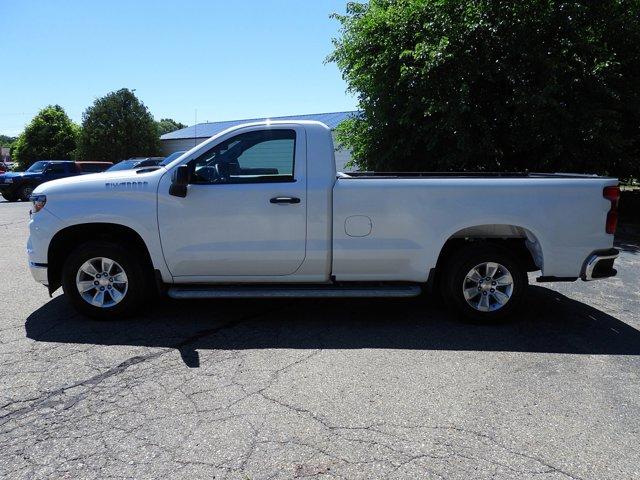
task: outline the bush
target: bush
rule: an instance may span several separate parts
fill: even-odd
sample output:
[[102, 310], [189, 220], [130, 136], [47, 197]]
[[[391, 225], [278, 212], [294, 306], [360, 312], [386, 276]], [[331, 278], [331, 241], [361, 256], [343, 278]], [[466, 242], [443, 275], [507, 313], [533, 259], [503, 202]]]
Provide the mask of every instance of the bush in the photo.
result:
[[158, 130], [155, 122], [145, 105], [128, 89], [120, 89], [96, 100], [83, 114], [82, 133], [80, 137], [79, 155], [83, 160], [104, 161], [116, 162], [125, 159], [137, 156], [153, 156], [158, 154], [160, 150]]
[[570, 171], [609, 174], [627, 178], [640, 175], [640, 26], [640, 2], [636, 0], [565, 1], [548, 0], [500, 1], [454, 0], [371, 0], [369, 4], [349, 3], [346, 15], [334, 15], [342, 23], [341, 38], [334, 40], [335, 51], [328, 59], [337, 63], [350, 90], [357, 94], [362, 114], [338, 127], [338, 141], [352, 150], [354, 160], [360, 168], [382, 170]]
[[16, 140], [18, 138], [0, 134], [0, 146], [11, 147]]
[[181, 129], [188, 127], [186, 125], [169, 118], [164, 118], [157, 122], [156, 123], [158, 131], [158, 135], [161, 136], [168, 133]]
[[13, 145], [11, 152], [12, 158], [18, 165], [20, 169], [26, 169], [37, 160], [50, 159], [74, 159], [79, 131], [79, 127], [70, 120], [63, 108], [58, 105], [49, 105], [41, 110], [31, 121]]

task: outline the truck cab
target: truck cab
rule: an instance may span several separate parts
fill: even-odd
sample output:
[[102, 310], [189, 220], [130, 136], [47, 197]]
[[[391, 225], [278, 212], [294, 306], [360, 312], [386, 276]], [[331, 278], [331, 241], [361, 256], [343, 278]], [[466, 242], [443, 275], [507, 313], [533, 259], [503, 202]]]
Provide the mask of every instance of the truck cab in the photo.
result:
[[243, 281], [284, 281], [327, 282], [330, 274], [331, 228], [331, 193], [336, 176], [329, 129], [309, 129], [304, 125], [280, 123], [266, 129], [260, 123], [230, 133], [181, 164], [179, 168], [188, 169], [189, 180], [185, 197], [171, 193], [172, 175], [165, 175], [160, 181], [158, 211], [160, 235], [167, 267], [176, 283], [223, 281], [230, 276]]

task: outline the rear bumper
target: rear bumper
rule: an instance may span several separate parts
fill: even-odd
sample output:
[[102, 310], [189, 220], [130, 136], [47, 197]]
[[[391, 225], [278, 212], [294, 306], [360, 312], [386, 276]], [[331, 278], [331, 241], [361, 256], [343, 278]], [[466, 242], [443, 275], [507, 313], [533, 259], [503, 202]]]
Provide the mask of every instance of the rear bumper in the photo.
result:
[[581, 277], [583, 281], [589, 281], [603, 278], [614, 277], [618, 272], [613, 268], [615, 260], [619, 256], [619, 251], [614, 248], [604, 250], [599, 250], [592, 253], [586, 260], [582, 268]]

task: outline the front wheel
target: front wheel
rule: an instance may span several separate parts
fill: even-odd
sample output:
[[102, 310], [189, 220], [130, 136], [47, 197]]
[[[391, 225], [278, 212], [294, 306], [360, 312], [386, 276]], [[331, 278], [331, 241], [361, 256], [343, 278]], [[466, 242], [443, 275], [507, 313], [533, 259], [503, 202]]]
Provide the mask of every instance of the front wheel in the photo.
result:
[[445, 282], [445, 296], [449, 305], [466, 318], [471, 320], [489, 323], [504, 320], [516, 311], [525, 293], [528, 283], [526, 271], [517, 259], [506, 250], [490, 244], [480, 244], [469, 246], [456, 253], [452, 260], [448, 263]]
[[12, 195], [6, 192], [1, 195], [9, 202], [15, 202], [18, 198], [14, 195]]
[[64, 292], [73, 306], [81, 313], [87, 316], [103, 320], [119, 319], [128, 316], [139, 309], [149, 290], [148, 279], [140, 263], [126, 250], [115, 244], [107, 242], [92, 242], [80, 246], [73, 251], [64, 264], [62, 275], [62, 284]]
[[26, 185], [21, 188], [18, 197], [23, 201], [29, 201], [30, 197], [34, 190], [34, 187], [31, 185]]

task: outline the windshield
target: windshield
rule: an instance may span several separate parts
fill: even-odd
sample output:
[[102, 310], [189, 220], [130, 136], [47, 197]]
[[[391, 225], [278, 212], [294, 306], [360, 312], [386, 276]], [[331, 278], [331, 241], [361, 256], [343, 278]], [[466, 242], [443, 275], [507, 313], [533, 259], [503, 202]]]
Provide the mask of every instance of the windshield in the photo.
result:
[[43, 171], [46, 166], [48, 162], [44, 161], [37, 161], [29, 167], [26, 171], [29, 172], [36, 173], [40, 173]]
[[186, 152], [184, 151], [179, 151], [171, 154], [164, 159], [160, 164], [162, 166], [166, 166], [174, 160]]
[[107, 169], [106, 171], [115, 171], [133, 169], [138, 162], [134, 160], [123, 160]]

